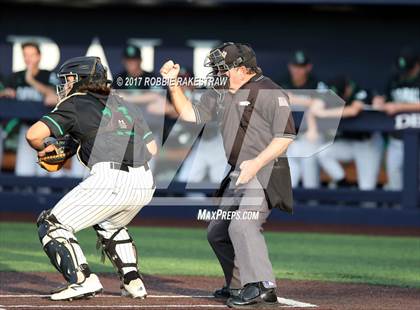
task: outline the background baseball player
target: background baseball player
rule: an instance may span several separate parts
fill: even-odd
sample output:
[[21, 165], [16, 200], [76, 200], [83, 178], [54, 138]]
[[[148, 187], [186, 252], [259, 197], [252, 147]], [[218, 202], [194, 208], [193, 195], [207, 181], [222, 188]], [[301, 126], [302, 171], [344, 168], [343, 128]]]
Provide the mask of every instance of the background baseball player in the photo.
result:
[[[249, 45], [229, 42], [214, 49], [209, 53], [207, 64], [215, 76], [225, 76], [229, 79], [226, 88], [230, 91], [218, 90], [208, 90], [200, 99], [200, 103], [192, 104], [184, 95], [181, 88], [174, 83], [170, 88], [171, 98], [181, 118], [189, 122], [204, 123], [217, 119], [221, 129], [226, 156], [231, 167], [231, 172], [222, 182], [218, 195], [234, 199], [229, 203], [225, 203], [223, 198], [220, 208], [225, 211], [237, 211], [238, 217], [231, 220], [215, 219], [208, 226], [208, 239], [222, 267], [225, 276], [226, 288], [215, 292], [215, 297], [229, 297], [227, 305], [231, 307], [243, 307], [277, 303], [275, 279], [262, 231], [262, 226], [270, 214], [272, 207], [277, 207], [288, 212], [292, 209], [291, 181], [287, 158], [282, 156], [295, 136], [295, 130], [286, 95], [280, 87], [263, 75], [257, 64], [255, 53]], [[179, 72], [179, 65], [168, 60], [160, 70], [164, 78], [175, 79]], [[250, 210], [259, 212], [258, 220], [244, 220], [242, 215]], [[250, 202], [247, 198], [256, 199], [255, 203]]]
[[[306, 113], [306, 120], [307, 128], [301, 125], [299, 129], [299, 135], [290, 146], [287, 153], [289, 160], [291, 174], [292, 186], [296, 188], [301, 180], [303, 188], [318, 188], [320, 184], [320, 171], [318, 161], [315, 155], [307, 156], [306, 154], [316, 153], [322, 143], [322, 138], [317, 129], [315, 117], [311, 113]], [[288, 74], [278, 82], [288, 93], [290, 104], [297, 110], [305, 110], [310, 108], [315, 102], [320, 101], [320, 94], [314, 90], [321, 91], [326, 88], [325, 83], [319, 80], [313, 73], [313, 65], [309, 57], [305, 52], [299, 50], [294, 52], [288, 63]]]
[[[138, 110], [124, 102], [122, 98], [111, 92], [106, 77], [106, 71], [98, 57], [78, 57], [69, 60], [62, 65], [58, 74], [61, 83], [56, 90], [61, 100], [55, 109], [43, 117], [28, 130], [27, 139], [30, 145], [38, 151], [40, 165], [50, 171], [58, 170], [74, 152], [68, 141], [76, 140], [79, 145], [77, 155], [80, 161], [90, 169], [90, 175], [64, 197], [52, 209], [42, 212], [37, 221], [39, 237], [45, 251], [52, 263], [68, 282], [65, 286], [54, 291], [50, 297], [54, 300], [64, 300], [93, 295], [101, 290], [102, 286], [97, 276], [91, 272], [85, 257], [74, 234], [82, 229], [93, 226], [97, 233], [103, 252], [111, 261], [119, 273], [123, 295], [142, 298], [146, 296], [146, 291], [138, 270], [136, 248], [127, 230], [126, 226], [145, 204], [150, 202], [154, 192], [154, 180], [147, 163], [157, 149], [153, 136]], [[44, 139], [51, 136], [61, 141], [45, 146]], [[63, 162], [55, 160], [64, 154]], [[67, 139], [62, 142], [62, 137], [67, 135]]]
[[[373, 105], [377, 108], [392, 116], [401, 113], [420, 112], [420, 61], [418, 51], [411, 48], [405, 48], [400, 53], [395, 62], [397, 71], [390, 79], [387, 84], [385, 96], [378, 96], [374, 98]], [[404, 145], [400, 133], [395, 132], [390, 134], [386, 161], [388, 181], [387, 188], [391, 190], [401, 190], [403, 187], [403, 172]]]
[[[344, 186], [348, 185], [345, 176], [345, 171], [340, 163], [354, 161], [356, 166], [358, 186], [360, 190], [373, 190], [376, 188], [378, 176], [380, 168], [383, 147], [382, 138], [379, 134], [368, 132], [354, 132], [338, 131], [333, 144], [318, 154], [317, 157], [322, 168], [332, 179], [330, 187]], [[312, 109], [313, 113], [319, 118], [339, 117], [346, 118], [353, 118], [358, 116], [363, 110], [371, 105], [371, 98], [370, 91], [359, 86], [356, 82], [345, 76], [341, 75], [336, 77], [327, 83], [332, 91], [345, 101], [344, 107], [338, 106], [335, 100], [325, 100], [325, 102], [318, 102], [315, 108]]]
[[[0, 97], [14, 98], [21, 101], [32, 101], [52, 107], [57, 103], [57, 99], [54, 93], [54, 88], [57, 81], [56, 76], [53, 72], [46, 70], [40, 69], [39, 65], [41, 61], [41, 51], [38, 43], [28, 42], [22, 43], [22, 53], [26, 68], [25, 70], [14, 72], [10, 76], [5, 84], [5, 89], [0, 92]], [[36, 153], [27, 145], [25, 138], [25, 134], [29, 127], [30, 123], [16, 120], [19, 125], [19, 131], [17, 148], [15, 174], [21, 176], [25, 176], [46, 175], [45, 171], [40, 168], [32, 159]]]

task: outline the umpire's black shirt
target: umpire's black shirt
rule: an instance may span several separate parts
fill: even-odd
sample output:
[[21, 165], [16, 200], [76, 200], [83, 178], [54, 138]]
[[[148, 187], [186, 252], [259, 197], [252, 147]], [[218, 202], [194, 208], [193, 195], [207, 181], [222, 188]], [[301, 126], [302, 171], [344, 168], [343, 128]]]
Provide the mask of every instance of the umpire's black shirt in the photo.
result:
[[[286, 93], [270, 79], [258, 73], [235, 93], [227, 93], [221, 101], [216, 91], [208, 91], [203, 94], [198, 104], [193, 105], [197, 123], [202, 123], [217, 119], [220, 124], [226, 156], [233, 169], [239, 170], [238, 168], [243, 161], [252, 159], [259, 155], [270, 143], [275, 137], [295, 138], [295, 128]], [[279, 208], [291, 214], [293, 201], [289, 167], [286, 155], [269, 164], [259, 171], [257, 176], [264, 189], [269, 206]], [[230, 177], [226, 176], [217, 195], [222, 196]]]
[[153, 135], [141, 114], [140, 110], [124, 102], [122, 98], [112, 93], [108, 96], [87, 92], [89, 93], [76, 93], [64, 99], [49, 113], [40, 119], [48, 126], [53, 136], [60, 137], [68, 134], [80, 143], [80, 147], [78, 151], [78, 157], [82, 163], [90, 168], [96, 163], [109, 161], [121, 163], [131, 166], [140, 166], [150, 159], [151, 155], [147, 150], [146, 144], [153, 140]]
[[[295, 138], [295, 128], [286, 93], [276, 84], [270, 79], [260, 74], [258, 74], [253, 77], [235, 93], [227, 92], [221, 102], [218, 102], [218, 95], [215, 91], [210, 90], [203, 94], [198, 104], [193, 105], [197, 123], [204, 123], [216, 119], [220, 122], [226, 155], [231, 166], [239, 165], [242, 161], [252, 159], [259, 155], [269, 144], [275, 137]], [[239, 140], [241, 143], [235, 143], [236, 135], [243, 135], [245, 131], [243, 127], [247, 127], [246, 132], [246, 136]]]

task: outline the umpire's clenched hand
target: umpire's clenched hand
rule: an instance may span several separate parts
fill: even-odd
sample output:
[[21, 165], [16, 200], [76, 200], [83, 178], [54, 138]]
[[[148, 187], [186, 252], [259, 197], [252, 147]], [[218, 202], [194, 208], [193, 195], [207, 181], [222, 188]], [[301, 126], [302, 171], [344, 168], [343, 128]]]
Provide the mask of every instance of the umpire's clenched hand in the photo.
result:
[[165, 62], [163, 66], [161, 67], [160, 72], [163, 78], [171, 80], [171, 84], [176, 82], [176, 77], [177, 79], [180, 70], [180, 66], [179, 64], [175, 64], [172, 60], [168, 60], [170, 61]]
[[244, 184], [248, 183], [251, 179], [255, 177], [257, 173], [261, 168], [261, 164], [255, 159], [251, 159], [253, 160], [247, 160], [242, 162], [240, 166], [241, 171], [239, 176], [236, 182], [236, 186], [241, 185], [239, 184]]

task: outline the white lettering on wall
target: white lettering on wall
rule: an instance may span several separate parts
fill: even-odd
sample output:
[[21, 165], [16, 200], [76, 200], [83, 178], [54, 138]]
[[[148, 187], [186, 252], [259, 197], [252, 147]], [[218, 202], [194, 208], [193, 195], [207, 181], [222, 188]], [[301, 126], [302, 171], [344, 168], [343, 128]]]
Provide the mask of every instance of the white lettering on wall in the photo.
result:
[[420, 114], [418, 113], [412, 113], [408, 114], [400, 114], [395, 117], [395, 128], [396, 130], [400, 130], [408, 128], [420, 128]]

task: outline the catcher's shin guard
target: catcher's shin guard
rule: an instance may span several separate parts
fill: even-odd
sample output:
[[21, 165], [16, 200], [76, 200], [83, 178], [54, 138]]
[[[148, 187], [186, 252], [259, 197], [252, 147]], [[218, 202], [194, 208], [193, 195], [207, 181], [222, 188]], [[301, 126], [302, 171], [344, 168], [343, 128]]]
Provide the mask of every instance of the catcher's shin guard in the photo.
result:
[[49, 213], [49, 211], [43, 211], [37, 219], [38, 233], [45, 252], [53, 265], [64, 277], [69, 283], [82, 283], [91, 273], [86, 261], [86, 259], [74, 234], [67, 229], [66, 227], [59, 223], [55, 216]]
[[97, 233], [98, 238], [97, 249], [102, 248], [102, 260], [105, 261], [105, 255], [109, 258], [113, 265], [117, 270], [121, 280], [125, 282], [137, 277], [140, 277], [137, 264], [138, 260], [136, 247], [126, 228], [124, 227], [114, 230], [109, 231], [102, 228], [98, 225], [95, 225], [94, 228]]

